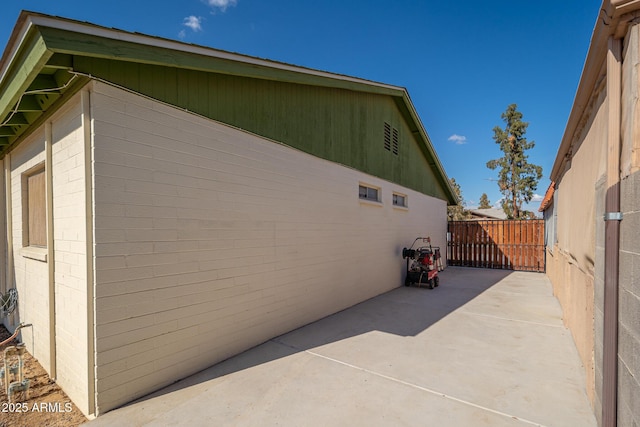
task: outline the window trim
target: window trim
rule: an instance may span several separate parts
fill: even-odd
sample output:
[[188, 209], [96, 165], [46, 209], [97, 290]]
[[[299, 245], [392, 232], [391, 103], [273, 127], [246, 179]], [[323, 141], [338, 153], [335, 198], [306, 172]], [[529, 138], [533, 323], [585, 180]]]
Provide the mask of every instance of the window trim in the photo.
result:
[[[379, 187], [364, 183], [360, 182], [358, 192], [358, 197], [360, 202], [368, 203], [372, 203], [378, 205], [382, 205], [382, 189]], [[376, 191], [376, 199], [372, 198], [362, 197], [361, 190], [363, 188]]]
[[48, 252], [47, 248], [32, 246], [26, 246], [21, 249], [20, 254], [25, 258], [33, 259], [34, 260], [43, 262], [47, 262]]
[[[397, 192], [393, 192], [392, 195], [392, 204], [394, 208], [407, 210], [408, 208], [408, 196], [405, 194]], [[403, 204], [397, 204], [396, 201], [397, 197], [401, 197], [403, 200]]]

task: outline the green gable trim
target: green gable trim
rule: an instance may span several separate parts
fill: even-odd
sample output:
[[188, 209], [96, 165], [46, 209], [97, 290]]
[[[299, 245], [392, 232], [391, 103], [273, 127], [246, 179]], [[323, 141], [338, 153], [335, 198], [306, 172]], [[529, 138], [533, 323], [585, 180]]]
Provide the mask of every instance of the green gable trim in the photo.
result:
[[0, 83], [0, 123], [4, 123], [10, 113], [23, 94], [29, 87], [36, 78], [52, 54], [47, 48], [42, 38], [37, 34], [31, 33], [31, 37], [27, 37], [24, 43], [18, 51]]
[[48, 47], [41, 33], [32, 28], [25, 34], [24, 39], [12, 58], [7, 58], [3, 64], [4, 74], [0, 84], [0, 158], [4, 155], [13, 144], [35, 124], [48, 109], [56, 105], [72, 79], [73, 75], [67, 72], [71, 64], [71, 56], [55, 55]]
[[[326, 87], [332, 87], [358, 91], [371, 92], [390, 95], [401, 95], [402, 90], [381, 86], [375, 86], [361, 82], [331, 78], [312, 74], [240, 62], [212, 56], [154, 46], [144, 45], [126, 41], [105, 38], [84, 33], [81, 38], [75, 33], [65, 30], [43, 27], [39, 28], [48, 48], [55, 52], [98, 58], [146, 64], [169, 66], [184, 69], [212, 72], [260, 79], [271, 80]], [[175, 42], [171, 42], [186, 48], [190, 45]]]

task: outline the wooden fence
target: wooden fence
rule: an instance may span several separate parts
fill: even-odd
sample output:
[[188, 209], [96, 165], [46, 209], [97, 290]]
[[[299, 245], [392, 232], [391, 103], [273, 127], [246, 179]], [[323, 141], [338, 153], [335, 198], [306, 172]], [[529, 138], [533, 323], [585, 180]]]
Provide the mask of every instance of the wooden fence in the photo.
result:
[[448, 265], [545, 272], [544, 220], [478, 220], [476, 221], [449, 221], [448, 226], [448, 236], [447, 255]]

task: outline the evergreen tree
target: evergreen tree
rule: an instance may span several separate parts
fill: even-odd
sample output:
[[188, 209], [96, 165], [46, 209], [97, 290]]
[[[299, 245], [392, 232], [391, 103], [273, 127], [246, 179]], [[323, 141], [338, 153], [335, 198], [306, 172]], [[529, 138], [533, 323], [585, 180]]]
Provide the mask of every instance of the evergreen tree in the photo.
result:
[[542, 167], [527, 162], [528, 156], [525, 152], [534, 147], [536, 143], [527, 141], [525, 135], [528, 123], [522, 121], [523, 114], [517, 110], [517, 104], [511, 104], [501, 116], [506, 125], [504, 129], [499, 126], [494, 127], [494, 140], [499, 146], [505, 156], [487, 162], [487, 167], [493, 170], [499, 167], [498, 184], [501, 192], [505, 197], [503, 204], [503, 209], [509, 219], [521, 219], [526, 215], [522, 210], [522, 204], [531, 201], [539, 181], [542, 176]]
[[491, 206], [490, 202], [486, 193], [483, 193], [480, 198], [479, 205], [479, 209], [487, 209], [491, 208]]
[[453, 221], [463, 220], [469, 218], [469, 212], [464, 209], [464, 200], [462, 196], [462, 192], [459, 184], [455, 180], [454, 178], [450, 178], [450, 183], [459, 201], [457, 205], [447, 206], [448, 220]]

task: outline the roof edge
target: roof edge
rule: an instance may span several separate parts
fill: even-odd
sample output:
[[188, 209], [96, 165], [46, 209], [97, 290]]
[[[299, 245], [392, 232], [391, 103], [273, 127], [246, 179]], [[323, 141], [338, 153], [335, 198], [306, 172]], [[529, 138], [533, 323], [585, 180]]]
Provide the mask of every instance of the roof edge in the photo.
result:
[[403, 91], [402, 87], [336, 73], [286, 63], [222, 50], [211, 47], [186, 43], [170, 39], [101, 26], [96, 24], [74, 20], [69, 18], [53, 16], [31, 11], [21, 11], [18, 23], [22, 21], [29, 21], [32, 25], [64, 30], [115, 40], [134, 43], [140, 45], [167, 49], [248, 64], [254, 66], [258, 66], [344, 81], [398, 91]]
[[4, 80], [5, 76], [19, 49], [27, 35], [31, 26], [28, 14], [22, 11], [19, 16], [17, 21], [7, 42], [7, 47], [0, 58], [0, 83]]
[[434, 166], [439, 174], [443, 177], [443, 188], [448, 197], [448, 202], [454, 205], [459, 203], [459, 200], [453, 188], [441, 162], [429, 137], [412, 102], [407, 90], [403, 88], [403, 101], [407, 107], [412, 117], [412, 119], [416, 124], [418, 128], [418, 131], [429, 153], [434, 160]]
[[547, 189], [542, 201], [539, 207], [538, 211], [541, 212], [545, 211], [551, 204], [553, 200], [553, 196], [555, 191], [555, 183], [556, 182], [552, 181]]
[[[86, 22], [29, 11], [22, 11], [20, 14], [0, 61], [0, 85], [7, 79], [11, 70], [19, 59], [21, 49], [29, 35], [36, 31], [42, 34], [46, 28], [71, 32], [121, 42], [169, 50], [243, 64], [250, 67], [262, 67], [300, 75], [306, 75], [319, 81], [334, 81], [336, 85], [349, 85], [356, 88], [351, 90], [368, 91], [394, 97], [404, 103], [415, 126], [420, 139], [434, 162], [429, 162], [436, 174], [449, 204], [456, 204], [458, 200], [442, 164], [413, 104], [406, 88], [353, 77], [284, 63], [226, 51], [143, 34], [105, 27]], [[63, 51], [54, 43], [46, 43], [45, 48], [52, 53]]]
[[557, 181], [565, 161], [565, 157], [569, 154], [574, 136], [584, 112], [588, 106], [591, 95], [602, 75], [603, 64], [606, 58], [608, 40], [610, 36], [617, 38], [623, 37], [626, 33], [629, 21], [635, 17], [634, 12], [640, 11], [640, 0], [603, 0], [593, 31], [589, 47], [570, 113], [550, 175], [551, 181]]

